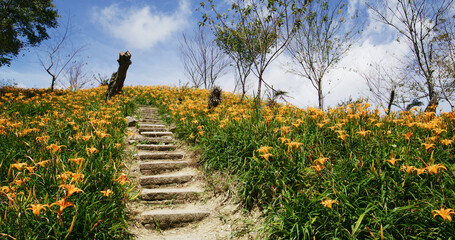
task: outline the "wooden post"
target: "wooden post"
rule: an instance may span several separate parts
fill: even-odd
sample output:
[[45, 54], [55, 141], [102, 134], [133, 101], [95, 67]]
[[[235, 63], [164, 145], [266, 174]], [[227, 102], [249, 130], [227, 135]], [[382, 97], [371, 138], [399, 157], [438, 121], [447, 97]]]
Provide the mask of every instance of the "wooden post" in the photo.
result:
[[119, 64], [118, 71], [112, 74], [108, 87], [108, 89], [106, 95], [106, 100], [110, 99], [112, 97], [120, 93], [123, 87], [126, 76], [127, 71], [132, 62], [130, 59], [131, 59], [131, 53], [127, 50], [125, 53], [121, 51], [119, 55], [119, 59], [117, 61]]

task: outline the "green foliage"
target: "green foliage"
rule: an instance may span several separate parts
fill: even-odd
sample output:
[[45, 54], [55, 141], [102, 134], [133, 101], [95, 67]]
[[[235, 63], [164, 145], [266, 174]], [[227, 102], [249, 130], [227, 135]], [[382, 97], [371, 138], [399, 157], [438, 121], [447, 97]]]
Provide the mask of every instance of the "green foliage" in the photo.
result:
[[130, 193], [134, 188], [125, 178], [122, 182], [121, 166], [126, 156], [123, 145], [126, 129], [125, 114], [131, 114], [135, 105], [124, 96], [119, 96], [107, 102], [102, 98], [106, 88], [73, 91], [21, 90], [10, 88], [2, 88], [0, 92], [0, 209], [2, 215], [0, 222], [0, 232], [2, 237], [22, 239], [128, 239], [126, 220], [125, 201], [131, 198]]
[[0, 37], [0, 66], [9, 65], [13, 57], [17, 56], [22, 48], [29, 46], [36, 46], [42, 41], [49, 37], [46, 28], [55, 28], [57, 25], [57, 13], [51, 0], [2, 0], [0, 3], [0, 25], [2, 30]]
[[[222, 103], [212, 111], [207, 110], [206, 100], [209, 93], [203, 90], [188, 89], [182, 102], [174, 101], [178, 88], [154, 87], [128, 90], [145, 101], [153, 103], [177, 125], [179, 135], [196, 144], [202, 149], [202, 161], [205, 168], [218, 169], [235, 175], [241, 183], [238, 192], [246, 208], [259, 207], [266, 216], [265, 230], [269, 239], [451, 239], [455, 234], [452, 218], [455, 205], [455, 195], [452, 190], [455, 186], [454, 164], [452, 160], [454, 139], [455, 122], [453, 113], [437, 117], [432, 113], [402, 112], [384, 116], [377, 110], [370, 110], [367, 103], [357, 102], [344, 105], [326, 112], [311, 108], [305, 110], [290, 106], [279, 105], [273, 108], [266, 107], [262, 109], [262, 116], [256, 114], [255, 104], [251, 101], [241, 101], [239, 96], [226, 93]], [[444, 215], [442, 210], [448, 210], [448, 214]]]

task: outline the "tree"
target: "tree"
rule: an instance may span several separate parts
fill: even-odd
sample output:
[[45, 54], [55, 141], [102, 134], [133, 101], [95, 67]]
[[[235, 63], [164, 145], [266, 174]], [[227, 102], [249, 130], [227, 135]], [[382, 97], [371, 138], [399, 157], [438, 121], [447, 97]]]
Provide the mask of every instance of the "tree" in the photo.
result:
[[51, 77], [51, 84], [50, 91], [53, 91], [56, 83], [57, 83], [61, 74], [65, 72], [70, 63], [74, 61], [78, 57], [80, 52], [84, 50], [84, 46], [78, 46], [76, 47], [72, 44], [71, 39], [72, 29], [71, 25], [70, 18], [68, 18], [67, 22], [64, 26], [62, 31], [55, 31], [52, 38], [49, 42], [45, 43], [38, 57], [40, 64], [44, 69]]
[[121, 93], [127, 73], [127, 71], [129, 67], [132, 63], [131, 58], [131, 54], [128, 50], [125, 52], [121, 51], [119, 54], [119, 57], [117, 61], [119, 65], [118, 68], [117, 72], [113, 73], [109, 82], [108, 87], [106, 94], [106, 101], [115, 96]]
[[444, 20], [444, 24], [442, 24], [438, 27], [436, 36], [434, 38], [436, 48], [437, 46], [436, 64], [436, 72], [438, 81], [437, 82], [438, 88], [441, 94], [441, 98], [447, 101], [450, 106], [452, 111], [454, 111], [455, 107], [453, 102], [455, 93], [455, 15]]
[[78, 60], [71, 63], [65, 72], [65, 77], [63, 81], [59, 81], [60, 85], [61, 85], [71, 91], [75, 91], [92, 85], [92, 79], [89, 75], [89, 72], [85, 71], [84, 67], [88, 64], [82, 60]]
[[0, 41], [0, 67], [4, 65], [10, 65], [12, 59], [18, 55], [21, 49], [31, 46], [34, 47], [44, 40], [49, 38], [46, 28], [53, 28], [57, 27], [57, 19], [58, 15], [51, 0], [2, 0], [0, 3], [0, 24], [1, 28]]
[[243, 36], [250, 34], [244, 23], [237, 25], [235, 29], [223, 28], [218, 28], [213, 31], [217, 39], [217, 43], [231, 59], [234, 62], [236, 75], [235, 90], [239, 88], [241, 89], [241, 100], [243, 100], [245, 96], [247, 89], [247, 80], [252, 70], [252, 67], [255, 59], [258, 55], [258, 53], [253, 53], [247, 50], [247, 47], [242, 40]]
[[214, 85], [216, 80], [225, 73], [226, 67], [230, 64], [223, 52], [210, 37], [203, 28], [199, 27], [190, 37], [187, 33], [182, 33], [182, 37], [180, 40], [180, 48], [185, 74], [193, 84], [194, 87], [198, 88], [202, 86], [206, 89], [211, 89]]
[[238, 30], [237, 25], [242, 24], [242, 31], [246, 30], [247, 34], [238, 34], [238, 40], [243, 45], [250, 56], [257, 56], [253, 62], [253, 73], [258, 77], [257, 102], [258, 110], [261, 106], [261, 99], [262, 83], [270, 87], [263, 79], [264, 73], [268, 67], [284, 50], [294, 35], [295, 31], [299, 28], [304, 11], [306, 6], [310, 0], [233, 0], [231, 6], [226, 12], [220, 13], [216, 8], [212, 0], [207, 0], [201, 3], [202, 10], [207, 5], [207, 12], [202, 15], [202, 25], [208, 23], [214, 32], [221, 31], [227, 32]]
[[[403, 82], [409, 77], [405, 68], [398, 66], [388, 67], [384, 60], [380, 62], [376, 62], [371, 64], [368, 72], [359, 73], [366, 82], [371, 94], [369, 97], [376, 105], [386, 108], [388, 116], [391, 112], [392, 106], [398, 107], [401, 110], [405, 110], [407, 103], [411, 101], [409, 94], [403, 89]], [[383, 105], [386, 104], [386, 107]]]
[[421, 93], [420, 98], [427, 98], [429, 102], [425, 111], [434, 110], [438, 104], [440, 96], [436, 88], [436, 84], [437, 80], [435, 75], [437, 60], [436, 56], [437, 52], [436, 42], [434, 40], [436, 30], [446, 23], [454, 0], [436, 0], [432, 1], [420, 0], [398, 0], [394, 1], [389, 0], [385, 1], [374, 1], [378, 5], [367, 4], [381, 22], [395, 29], [399, 34], [408, 44], [412, 54], [409, 65], [409, 70], [415, 70], [415, 75], [407, 85], [413, 90]]
[[296, 67], [292, 68], [290, 72], [308, 79], [316, 90], [318, 95], [318, 102], [320, 110], [324, 108], [324, 97], [323, 86], [326, 81], [325, 76], [345, 55], [349, 50], [359, 35], [363, 24], [357, 15], [352, 16], [348, 16], [348, 10], [346, 4], [341, 0], [337, 1], [321, 0], [315, 0], [309, 4], [301, 25], [293, 39], [287, 47], [287, 51], [291, 56]]

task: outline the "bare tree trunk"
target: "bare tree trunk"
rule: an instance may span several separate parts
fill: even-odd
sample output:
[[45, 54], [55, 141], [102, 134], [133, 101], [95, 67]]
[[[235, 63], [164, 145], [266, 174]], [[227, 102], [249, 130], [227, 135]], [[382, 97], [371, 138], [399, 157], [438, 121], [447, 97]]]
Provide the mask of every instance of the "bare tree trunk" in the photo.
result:
[[110, 99], [112, 97], [120, 93], [123, 87], [126, 76], [126, 74], [130, 64], [132, 63], [130, 59], [131, 59], [131, 53], [127, 50], [125, 54], [121, 51], [119, 55], [119, 59], [117, 61], [119, 64], [118, 71], [113, 74], [109, 83], [108, 88], [106, 95], [106, 100]]
[[257, 97], [257, 110], [260, 111], [261, 111], [261, 96], [262, 84], [263, 78], [262, 80], [262, 75], [260, 72], [259, 76]]
[[391, 112], [391, 108], [395, 97], [395, 89], [392, 89], [391, 93], [389, 98], [387, 115], [389, 116]]
[[324, 98], [322, 88], [322, 80], [320, 77], [317, 83], [318, 85], [317, 91], [318, 93], [318, 100], [319, 108], [320, 110], [324, 110]]

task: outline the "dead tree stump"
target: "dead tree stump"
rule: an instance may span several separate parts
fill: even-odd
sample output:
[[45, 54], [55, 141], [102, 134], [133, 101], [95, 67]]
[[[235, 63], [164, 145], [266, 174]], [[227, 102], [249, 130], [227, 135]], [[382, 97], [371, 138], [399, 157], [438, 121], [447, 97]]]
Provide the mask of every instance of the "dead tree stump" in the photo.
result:
[[119, 59], [117, 61], [119, 64], [118, 71], [113, 73], [110, 80], [106, 94], [106, 100], [107, 100], [116, 95], [120, 93], [124, 85], [124, 83], [129, 65], [133, 62], [129, 59], [131, 59], [131, 53], [127, 50], [125, 54], [122, 50], [119, 55]]

